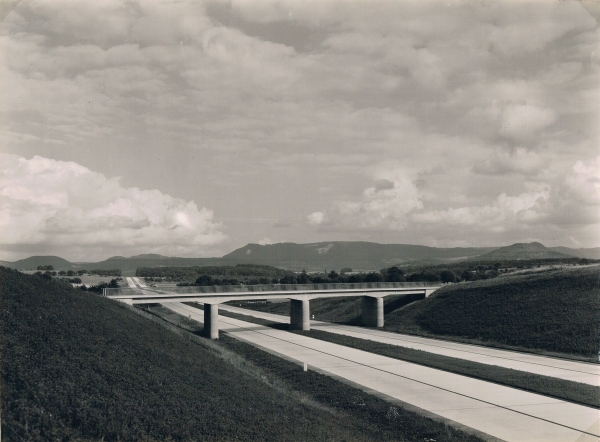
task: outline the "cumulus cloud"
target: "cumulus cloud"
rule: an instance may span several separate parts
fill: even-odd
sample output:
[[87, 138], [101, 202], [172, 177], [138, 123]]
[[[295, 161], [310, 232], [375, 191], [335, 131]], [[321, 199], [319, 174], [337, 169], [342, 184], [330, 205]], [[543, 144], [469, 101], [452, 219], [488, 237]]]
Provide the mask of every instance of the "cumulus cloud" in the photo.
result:
[[318, 226], [322, 224], [326, 221], [326, 217], [324, 213], [320, 211], [316, 211], [318, 212], [314, 212], [307, 216], [308, 222], [309, 225], [314, 226]]
[[0, 188], [0, 228], [2, 232], [2, 248], [10, 250], [12, 245], [52, 245], [66, 249], [73, 247], [87, 246], [92, 254], [95, 247], [101, 248], [110, 247], [123, 250], [146, 247], [157, 252], [173, 250], [189, 255], [202, 254], [202, 248], [223, 242], [226, 238], [221, 225], [213, 220], [213, 211], [205, 208], [198, 208], [194, 202], [172, 197], [157, 190], [141, 190], [137, 188], [124, 188], [117, 178], [108, 178], [74, 162], [58, 161], [37, 156], [30, 159], [4, 153], [1, 157]]
[[[401, 234], [409, 243], [422, 243], [427, 240], [429, 244], [464, 246], [470, 244], [498, 245], [507, 240], [517, 241], [534, 240], [549, 242], [557, 236], [570, 238], [569, 243], [576, 244], [577, 238], [585, 237], [594, 242], [600, 238], [600, 156], [588, 161], [578, 161], [565, 173], [542, 175], [543, 179], [523, 181], [525, 191], [511, 193], [504, 191], [491, 198], [480, 198], [479, 204], [452, 205], [432, 199], [417, 184], [420, 180], [414, 180], [401, 168], [383, 170], [374, 176], [374, 185], [364, 190], [359, 199], [334, 202], [329, 209], [311, 214], [312, 225], [326, 231], [343, 231], [384, 232], [388, 234]], [[537, 154], [524, 150], [518, 150], [514, 156], [501, 152], [481, 165], [478, 173], [489, 175], [498, 175], [534, 172], [539, 169], [540, 163]], [[433, 209], [434, 205], [441, 205], [446, 207]], [[328, 219], [326, 226], [319, 221]], [[569, 232], [578, 234], [566, 236]]]
[[[22, 2], [0, 23], [0, 85], [0, 144], [5, 152], [75, 160], [109, 176], [122, 175], [143, 188], [157, 188], [210, 204], [218, 213], [227, 213], [234, 202], [248, 208], [250, 218], [291, 219], [257, 231], [244, 226], [231, 232], [237, 244], [277, 233], [295, 241], [313, 241], [338, 226], [349, 239], [364, 239], [363, 232], [417, 233], [416, 214], [431, 218], [420, 225], [450, 239], [470, 237], [471, 231], [445, 230], [439, 226], [461, 225], [452, 210], [474, 219], [515, 219], [513, 226], [523, 226], [527, 209], [538, 214], [537, 220], [555, 220], [554, 228], [594, 217], [588, 197], [593, 188], [587, 162], [563, 175], [570, 165], [597, 152], [598, 62], [593, 52], [598, 40], [598, 27], [578, 2], [478, 2], [405, 1], [233, 0], [223, 3], [169, 0], [84, 2], [72, 0], [34, 0]], [[207, 209], [188, 207], [189, 202], [163, 202], [165, 207], [177, 207], [186, 217], [159, 208], [163, 221], [154, 221], [142, 200], [167, 200], [166, 194], [148, 198], [148, 191], [121, 189], [123, 201], [109, 200], [90, 210], [72, 202], [76, 191], [44, 193], [7, 188], [13, 213], [29, 200], [31, 217], [22, 216], [21, 224], [32, 234], [12, 236], [43, 245], [70, 230], [90, 242], [90, 233], [107, 236], [141, 244], [134, 234], [145, 229], [161, 237], [169, 230], [186, 255], [193, 243], [217, 237], [221, 230]], [[531, 197], [537, 197], [532, 207], [513, 211], [515, 199]], [[208, 232], [184, 242], [177, 233], [195, 230]], [[385, 162], [387, 172], [365, 174]], [[38, 203], [54, 214], [33, 206], [37, 198], [55, 205]], [[580, 237], [575, 230], [556, 238]], [[411, 242], [424, 242], [417, 234]]]
[[541, 172], [549, 163], [549, 159], [541, 157], [538, 153], [521, 148], [513, 152], [499, 151], [494, 151], [492, 155], [485, 160], [477, 164], [473, 167], [473, 171], [480, 174], [489, 175], [504, 175], [517, 174], [529, 176], [534, 176]]
[[331, 225], [350, 227], [369, 230], [404, 230], [408, 215], [412, 210], [422, 208], [423, 204], [420, 199], [418, 188], [406, 171], [402, 168], [388, 169], [383, 168], [375, 173], [374, 185], [365, 189], [360, 199], [347, 201], [338, 201], [328, 212], [315, 212], [309, 216], [309, 224], [316, 226], [322, 225], [325, 220], [329, 220]]
[[508, 195], [505, 191], [499, 195], [489, 204], [471, 205], [441, 210], [425, 210], [411, 215], [410, 221], [443, 230], [468, 227], [471, 235], [484, 235], [488, 232], [495, 233], [526, 233], [530, 237], [545, 237], [547, 232], [567, 231], [577, 229], [589, 236], [590, 229], [596, 229], [589, 239], [595, 242], [600, 236], [600, 156], [588, 161], [577, 161], [567, 174], [562, 174], [544, 183], [527, 182], [528, 191], [515, 195]]
[[519, 140], [528, 138], [553, 123], [556, 119], [556, 113], [553, 109], [540, 107], [528, 104], [510, 104], [503, 106], [500, 117], [500, 124], [501, 126], [500, 133], [504, 136]]

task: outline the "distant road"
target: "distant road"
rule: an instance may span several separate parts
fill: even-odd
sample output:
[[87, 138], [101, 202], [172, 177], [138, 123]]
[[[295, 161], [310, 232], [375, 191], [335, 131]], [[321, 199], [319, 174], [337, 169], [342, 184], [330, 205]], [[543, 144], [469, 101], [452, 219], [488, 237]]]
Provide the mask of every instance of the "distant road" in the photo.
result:
[[[307, 363], [310, 368], [348, 381], [360, 387], [403, 402], [500, 439], [508, 441], [577, 442], [600, 442], [599, 410], [535, 394], [366, 352], [276, 329], [221, 316], [218, 321], [220, 329], [229, 335], [290, 359]], [[163, 303], [164, 307], [203, 323], [203, 312], [181, 303]]]
[[130, 288], [146, 288], [147, 286], [145, 284], [141, 282], [139, 278], [135, 277], [126, 277], [126, 280]]
[[[494, 365], [556, 378], [598, 386], [600, 385], [600, 364], [580, 362], [484, 347], [396, 333], [369, 328], [357, 327], [312, 320], [311, 329], [318, 330], [409, 348], [420, 350], [441, 355], [490, 365]], [[283, 323], [289, 323], [289, 317], [230, 306], [221, 304], [218, 309]]]

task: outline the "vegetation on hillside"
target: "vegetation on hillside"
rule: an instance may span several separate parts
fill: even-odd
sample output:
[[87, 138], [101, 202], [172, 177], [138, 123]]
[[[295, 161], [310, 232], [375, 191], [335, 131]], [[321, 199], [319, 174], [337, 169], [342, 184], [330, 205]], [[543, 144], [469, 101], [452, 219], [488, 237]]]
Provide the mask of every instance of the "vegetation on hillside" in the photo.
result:
[[303, 271], [299, 273], [264, 265], [209, 266], [201, 267], [142, 267], [137, 269], [136, 276], [144, 277], [147, 282], [162, 281], [178, 281], [180, 286], [194, 285], [199, 286], [225, 285], [286, 284], [389, 282], [421, 282], [444, 283], [480, 280], [494, 278], [517, 270], [538, 268], [542, 266], [562, 266], [588, 264], [591, 260], [580, 258], [563, 258], [559, 259], [508, 260], [494, 262], [486, 261], [464, 261], [451, 264], [394, 266], [371, 272], [353, 272], [351, 268], [343, 268], [339, 273], [334, 270], [324, 273], [317, 272], [309, 273]]
[[[403, 440], [428, 437], [438, 440], [474, 440], [436, 423], [423, 424], [423, 418], [388, 405], [374, 424], [370, 419], [371, 415], [360, 416], [364, 402], [353, 404], [359, 412], [352, 413], [352, 398], [340, 393], [339, 400], [348, 405], [348, 413], [342, 406], [334, 409], [270, 388], [226, 362], [200, 340], [185, 339], [133, 312], [129, 307], [96, 295], [72, 289], [61, 281], [28, 275], [0, 267], [0, 315], [2, 370], [2, 434], [5, 441], [86, 440], [124, 441], [213, 440]], [[409, 433], [415, 427], [419, 432]]]
[[286, 277], [293, 272], [269, 266], [245, 264], [240, 264], [233, 266], [205, 266], [201, 267], [197, 266], [187, 267], [141, 267], [136, 270], [136, 276], [146, 278], [147, 281], [161, 280], [172, 281], [183, 281], [186, 285], [195, 284], [197, 280], [199, 285], [235, 285], [240, 283], [249, 284], [268, 284]]
[[400, 332], [425, 333], [433, 335], [474, 339], [482, 343], [504, 346], [510, 346], [597, 358], [600, 314], [599, 266], [579, 268], [567, 268], [537, 273], [508, 275], [500, 278], [445, 286], [423, 301], [395, 311], [385, 318], [387, 329]]

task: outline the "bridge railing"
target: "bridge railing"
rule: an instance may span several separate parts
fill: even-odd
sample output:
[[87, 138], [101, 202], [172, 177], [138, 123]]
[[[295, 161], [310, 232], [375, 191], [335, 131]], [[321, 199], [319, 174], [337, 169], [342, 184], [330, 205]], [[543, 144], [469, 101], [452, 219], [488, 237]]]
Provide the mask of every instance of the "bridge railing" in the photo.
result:
[[[169, 293], [188, 294], [232, 293], [251, 292], [271, 292], [275, 291], [288, 292], [300, 292], [320, 290], [349, 290], [372, 289], [413, 288], [439, 286], [439, 283], [423, 282], [365, 282], [361, 283], [323, 283], [301, 284], [277, 284], [241, 285], [181, 286], [167, 289]], [[122, 287], [118, 288], [108, 288], [104, 290], [104, 296], [113, 296], [133, 294], [141, 291], [137, 288]], [[160, 287], [154, 288], [147, 287], [147, 289], [158, 294], [163, 292]]]

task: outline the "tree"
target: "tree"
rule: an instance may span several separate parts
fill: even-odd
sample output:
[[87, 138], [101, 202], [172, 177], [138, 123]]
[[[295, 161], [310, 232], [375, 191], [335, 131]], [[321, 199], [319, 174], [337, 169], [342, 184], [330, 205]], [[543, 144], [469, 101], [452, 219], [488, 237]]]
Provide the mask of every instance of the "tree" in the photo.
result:
[[310, 282], [310, 279], [305, 269], [297, 276], [297, 282], [300, 284], [306, 284]]
[[366, 282], [379, 282], [383, 281], [383, 277], [382, 277], [381, 273], [377, 272], [371, 272], [367, 274], [364, 280]]
[[453, 272], [449, 270], [443, 270], [440, 275], [441, 281], [444, 283], [451, 283], [458, 282], [459, 279], [457, 275]]
[[389, 268], [385, 271], [386, 276], [385, 280], [388, 282], [402, 282], [406, 280], [404, 276], [404, 271], [396, 266], [394, 266]]
[[288, 274], [281, 278], [280, 283], [283, 284], [296, 284], [297, 282], [297, 278], [295, 274]]
[[211, 276], [209, 275], [201, 275], [196, 279], [195, 283], [198, 285], [203, 286], [213, 285], [213, 280]]

